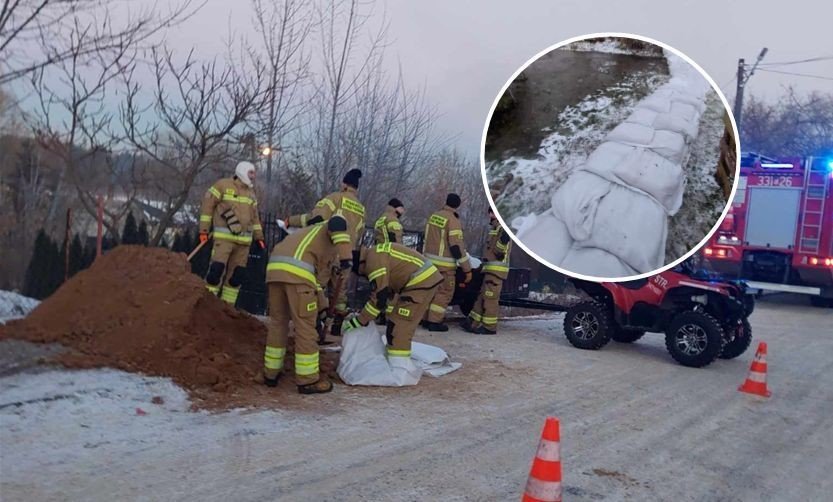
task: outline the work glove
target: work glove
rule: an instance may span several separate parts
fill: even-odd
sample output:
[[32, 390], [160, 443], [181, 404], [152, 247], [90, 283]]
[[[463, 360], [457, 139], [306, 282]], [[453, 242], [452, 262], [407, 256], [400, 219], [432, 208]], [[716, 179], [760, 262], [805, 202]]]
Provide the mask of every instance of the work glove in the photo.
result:
[[352, 264], [353, 264], [352, 260], [348, 259], [344, 260], [340, 260], [340, 270], [347, 270], [352, 268]]
[[359, 320], [358, 316], [354, 316], [345, 321], [342, 325], [342, 331], [346, 333], [347, 332], [357, 328], [363, 327], [365, 326]]
[[262, 251], [266, 249], [266, 244], [264, 240], [262, 239], [258, 240], [257, 241], [258, 245]]
[[199, 241], [201, 244], [207, 242], [209, 238], [208, 233], [209, 232], [200, 232], [199, 235]]
[[465, 277], [464, 282], [466, 283], [470, 283], [472, 280], [473, 275], [471, 271], [467, 271], [466, 273], [465, 271]]

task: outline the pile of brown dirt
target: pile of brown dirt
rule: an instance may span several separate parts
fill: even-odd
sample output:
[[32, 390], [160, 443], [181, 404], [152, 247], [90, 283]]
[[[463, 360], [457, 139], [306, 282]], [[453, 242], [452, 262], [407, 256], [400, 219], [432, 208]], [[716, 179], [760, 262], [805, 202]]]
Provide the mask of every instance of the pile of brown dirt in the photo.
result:
[[[107, 366], [148, 375], [170, 377], [197, 397], [218, 404], [219, 394], [233, 394], [255, 386], [261, 367], [267, 327], [256, 318], [236, 310], [207, 292], [201, 279], [193, 274], [184, 256], [164, 249], [138, 246], [119, 246], [97, 260], [88, 270], [82, 271], [63, 285], [24, 319], [0, 327], [0, 338], [17, 338], [39, 343], [59, 343], [73, 350], [56, 357], [56, 361], [69, 367], [84, 368]], [[325, 373], [332, 373], [336, 364], [329, 357], [321, 363]], [[292, 369], [292, 358], [288, 357], [287, 366]], [[246, 404], [232, 398], [236, 405]]]

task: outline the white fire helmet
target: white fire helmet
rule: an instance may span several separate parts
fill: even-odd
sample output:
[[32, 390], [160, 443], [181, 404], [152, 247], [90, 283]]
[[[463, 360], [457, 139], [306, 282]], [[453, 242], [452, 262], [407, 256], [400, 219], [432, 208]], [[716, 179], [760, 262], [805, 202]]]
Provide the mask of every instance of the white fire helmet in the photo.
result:
[[255, 166], [251, 163], [246, 161], [242, 161], [237, 164], [235, 171], [235, 175], [248, 187], [252, 187], [252, 182], [249, 176], [250, 172], [255, 170]]

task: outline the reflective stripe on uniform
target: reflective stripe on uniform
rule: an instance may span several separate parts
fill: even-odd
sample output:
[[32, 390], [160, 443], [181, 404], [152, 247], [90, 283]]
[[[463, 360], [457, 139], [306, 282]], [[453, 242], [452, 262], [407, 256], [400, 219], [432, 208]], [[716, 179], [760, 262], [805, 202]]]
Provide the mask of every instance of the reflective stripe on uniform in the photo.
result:
[[477, 322], [479, 322], [482, 320], [482, 316], [478, 313], [473, 310], [471, 312], [470, 310], [469, 317], [472, 319]]
[[239, 288], [235, 288], [224, 284], [220, 294], [220, 298], [224, 301], [233, 305], [237, 300], [239, 293]]
[[315, 268], [310, 264], [297, 259], [285, 256], [271, 256], [267, 267], [267, 271], [286, 271], [308, 281], [314, 285], [318, 285], [315, 275]]
[[200, 222], [211, 222], [212, 220], [212, 216], [210, 215], [206, 215], [202, 214], [204, 215], [200, 215]]
[[332, 212], [336, 211], [336, 207], [334, 203], [329, 199], [328, 198], [324, 198], [320, 200], [319, 200], [315, 207], [321, 207], [325, 206], [329, 207]]
[[285, 347], [273, 347], [267, 345], [265, 350], [264, 359], [265, 368], [271, 370], [279, 370], [283, 368], [286, 349]]
[[447, 233], [450, 237], [454, 236], [458, 237], [462, 239], [463, 237], [463, 231], [460, 229], [454, 229], [456, 230], [451, 230]]
[[301, 376], [307, 376], [317, 374], [319, 371], [319, 352], [315, 352], [310, 354], [295, 353], [295, 374]]
[[387, 274], [387, 270], [384, 266], [380, 268], [372, 271], [368, 274], [368, 280], [372, 281], [383, 275]]
[[212, 187], [209, 188], [208, 191], [211, 195], [218, 199], [222, 199], [222, 195], [221, 194], [217, 189], [212, 186]]
[[359, 216], [364, 217], [365, 213], [365, 208], [361, 203], [345, 197], [346, 198], [342, 198], [342, 208], [359, 215]]
[[394, 306], [392, 305], [388, 305], [386, 308], [386, 313], [389, 314], [393, 312], [394, 308]]
[[251, 244], [252, 240], [252, 235], [250, 232], [246, 232], [239, 234], [232, 233], [228, 228], [215, 226], [214, 231], [214, 238], [217, 240], [231, 241], [240, 244]]
[[243, 196], [238, 196], [233, 193], [225, 193], [221, 196], [223, 201], [229, 201], [248, 205], [252, 205], [256, 203], [255, 199], [249, 197]]
[[425, 261], [418, 258], [398, 251], [393, 249], [391, 249], [389, 254], [394, 258], [399, 259], [397, 260], [408, 262], [423, 268]]
[[499, 250], [504, 251], [506, 251], [508, 247], [509, 243], [504, 244], [499, 241], [496, 244], [496, 246]]
[[445, 257], [440, 256], [431, 254], [424, 254], [435, 266], [442, 267], [452, 267], [452, 268], [456, 267], [456, 262], [453, 258]]
[[378, 316], [381, 312], [381, 311], [369, 302], [367, 302], [364, 306], [364, 310], [365, 310], [374, 318]]
[[419, 284], [434, 274], [434, 272], [438, 272], [437, 268], [433, 264], [429, 263], [425, 263], [421, 268], [412, 274], [410, 280], [406, 283], [405, 288], [408, 288]]
[[306, 250], [311, 242], [315, 237], [319, 233], [323, 227], [323, 224], [316, 224], [310, 231], [302, 240], [299, 244], [294, 254], [294, 258], [297, 260], [301, 260]]
[[387, 353], [388, 357], [408, 357], [408, 359], [411, 355], [411, 350], [401, 350], [389, 348], [387, 348]]
[[499, 261], [494, 261], [490, 262], [485, 262], [483, 265], [483, 271], [508, 272], [509, 270], [509, 266], [505, 262]]
[[434, 312], [442, 313], [444, 314], [446, 309], [444, 307], [432, 303], [431, 305], [430, 303], [429, 309]]
[[393, 230], [399, 230], [403, 229], [402, 225], [399, 222], [395, 221], [391, 221], [387, 223], [388, 227]]
[[496, 324], [498, 322], [498, 318], [496, 317], [490, 317], [482, 316], [480, 320], [483, 324], [492, 325]]
[[262, 226], [260, 224], [256, 224], [252, 226], [252, 229], [255, 231], [262, 231]]
[[332, 234], [331, 235], [331, 240], [334, 244], [345, 243], [349, 243], [350, 241], [350, 236], [346, 233], [334, 233]]
[[215, 286], [208, 284], [206, 284], [206, 289], [210, 292], [216, 296], [219, 291], [220, 287], [219, 286]]

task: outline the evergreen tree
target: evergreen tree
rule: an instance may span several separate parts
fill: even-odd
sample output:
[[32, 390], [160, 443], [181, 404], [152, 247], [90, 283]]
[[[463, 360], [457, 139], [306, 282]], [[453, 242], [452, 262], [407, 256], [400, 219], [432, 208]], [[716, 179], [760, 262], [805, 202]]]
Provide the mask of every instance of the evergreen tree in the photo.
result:
[[124, 244], [139, 244], [139, 236], [136, 221], [132, 213], [133, 212], [129, 212], [126, 219], [123, 229], [121, 243]]
[[26, 296], [38, 299], [44, 299], [53, 293], [63, 281], [63, 264], [61, 260], [61, 254], [56, 243], [46, 234], [45, 230], [41, 229], [37, 234], [31, 259], [25, 275], [23, 291]]
[[177, 253], [184, 252], [183, 240], [179, 232], [178, 231], [175, 235], [172, 247], [172, 251], [177, 252]]
[[137, 243], [146, 246], [149, 244], [149, 236], [147, 222], [143, 219], [139, 225], [137, 235]]
[[86, 268], [85, 263], [84, 249], [83, 249], [79, 235], [77, 233], [70, 244], [69, 263], [69, 276], [71, 277], [81, 270]]

